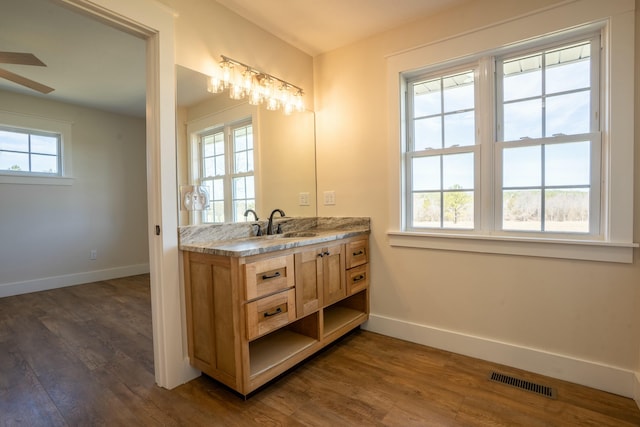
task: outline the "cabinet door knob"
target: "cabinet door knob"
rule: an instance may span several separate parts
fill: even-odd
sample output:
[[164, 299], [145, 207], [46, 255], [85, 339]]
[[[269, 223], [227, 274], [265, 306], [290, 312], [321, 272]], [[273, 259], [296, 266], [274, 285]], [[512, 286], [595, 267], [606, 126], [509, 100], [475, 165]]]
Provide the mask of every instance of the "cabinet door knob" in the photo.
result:
[[282, 312], [282, 311], [281, 307], [279, 307], [272, 312], [265, 312], [264, 315], [265, 318], [268, 317], [276, 315]]
[[327, 251], [322, 254], [325, 256], [329, 256], [330, 254], [331, 253]]
[[274, 274], [270, 275], [263, 275], [262, 278], [264, 280], [280, 277], [280, 272], [275, 272]]

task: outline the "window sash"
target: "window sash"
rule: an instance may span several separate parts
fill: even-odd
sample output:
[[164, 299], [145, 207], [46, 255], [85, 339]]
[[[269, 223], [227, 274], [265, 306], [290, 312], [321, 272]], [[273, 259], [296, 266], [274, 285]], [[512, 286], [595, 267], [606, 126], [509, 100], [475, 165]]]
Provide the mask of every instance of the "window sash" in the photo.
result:
[[[11, 167], [0, 170], [4, 174], [30, 176], [62, 176], [61, 135], [58, 133], [16, 128], [4, 126], [0, 126], [0, 132], [10, 134], [26, 136], [26, 147], [10, 147], [10, 143], [4, 143], [0, 140], [0, 158], [4, 157], [8, 159], [14, 157], [19, 162], [18, 157], [23, 157], [26, 161], [26, 169], [12, 169]], [[54, 146], [46, 150], [38, 150], [38, 146], [37, 141], [38, 137], [42, 137], [54, 140]], [[50, 172], [37, 169], [38, 160], [45, 163], [51, 168], [52, 165], [56, 169]], [[8, 163], [13, 163], [10, 159]]]

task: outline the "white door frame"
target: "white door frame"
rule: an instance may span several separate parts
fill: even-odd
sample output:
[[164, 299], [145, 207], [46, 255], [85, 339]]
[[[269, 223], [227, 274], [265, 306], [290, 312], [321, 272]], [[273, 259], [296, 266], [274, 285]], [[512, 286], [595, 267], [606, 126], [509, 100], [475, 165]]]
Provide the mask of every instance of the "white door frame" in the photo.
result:
[[[175, 118], [176, 114], [174, 32], [174, 13], [168, 8], [151, 0], [57, 0], [81, 12], [121, 30], [146, 40], [146, 70], [147, 80], [146, 110], [147, 194], [149, 249], [155, 378], [157, 385], [167, 388], [173, 388], [198, 376], [199, 372], [190, 367], [187, 355], [183, 309], [181, 301], [179, 257], [177, 237], [178, 215]], [[161, 234], [155, 234], [157, 226]]]

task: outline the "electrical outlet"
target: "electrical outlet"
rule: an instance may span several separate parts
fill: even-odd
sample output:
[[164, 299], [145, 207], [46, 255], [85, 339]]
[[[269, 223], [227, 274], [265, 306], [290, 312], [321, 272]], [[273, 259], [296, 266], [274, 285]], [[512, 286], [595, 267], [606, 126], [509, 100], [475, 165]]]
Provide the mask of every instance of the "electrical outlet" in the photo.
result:
[[332, 191], [324, 191], [324, 205], [335, 205], [336, 203], [335, 195], [335, 191], [331, 190]]
[[98, 250], [94, 249], [90, 251], [90, 254], [89, 259], [92, 260], [96, 260], [97, 258], [97, 251]]
[[307, 192], [300, 192], [299, 195], [299, 206], [309, 206], [309, 198], [310, 194]]

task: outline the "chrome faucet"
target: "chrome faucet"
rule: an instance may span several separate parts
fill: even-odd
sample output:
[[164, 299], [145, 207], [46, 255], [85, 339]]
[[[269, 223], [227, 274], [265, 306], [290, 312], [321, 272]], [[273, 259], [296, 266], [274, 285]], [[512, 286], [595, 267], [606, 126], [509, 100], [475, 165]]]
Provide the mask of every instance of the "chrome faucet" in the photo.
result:
[[271, 235], [275, 234], [273, 228], [273, 218], [275, 213], [279, 213], [281, 217], [284, 217], [285, 215], [284, 211], [280, 209], [275, 209], [270, 213], [267, 229], [267, 235]]

